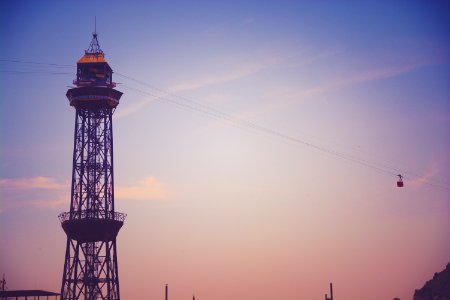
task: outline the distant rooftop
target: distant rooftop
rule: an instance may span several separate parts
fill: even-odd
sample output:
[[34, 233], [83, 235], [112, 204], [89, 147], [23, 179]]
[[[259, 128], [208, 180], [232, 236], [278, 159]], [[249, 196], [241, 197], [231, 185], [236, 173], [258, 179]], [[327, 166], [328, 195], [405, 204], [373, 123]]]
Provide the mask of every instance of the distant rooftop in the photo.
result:
[[55, 299], [58, 299], [59, 293], [57, 293], [41, 290], [10, 290], [8, 291], [0, 291], [0, 298], [13, 298], [18, 299], [22, 297], [38, 297], [37, 299], [42, 296], [43, 297], [47, 297], [42, 299], [48, 299], [49, 296], [55, 296], [54, 300]]

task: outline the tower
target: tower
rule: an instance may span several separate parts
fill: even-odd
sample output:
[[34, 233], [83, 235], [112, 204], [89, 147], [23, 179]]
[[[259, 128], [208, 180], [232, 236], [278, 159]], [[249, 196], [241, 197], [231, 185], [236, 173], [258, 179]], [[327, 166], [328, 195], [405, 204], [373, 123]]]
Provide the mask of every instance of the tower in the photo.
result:
[[95, 31], [89, 47], [77, 63], [77, 75], [73, 83], [75, 87], [68, 90], [66, 94], [70, 104], [76, 110], [75, 122], [70, 211], [59, 214], [62, 227], [67, 235], [67, 240], [61, 290], [61, 299], [68, 300], [80, 299], [87, 300], [120, 300], [116, 239], [118, 233], [123, 224], [126, 215], [115, 211], [114, 202], [113, 144], [112, 115], [119, 102], [122, 93], [114, 89], [115, 85], [112, 81], [112, 69], [106, 61], [104, 54], [99, 45]]

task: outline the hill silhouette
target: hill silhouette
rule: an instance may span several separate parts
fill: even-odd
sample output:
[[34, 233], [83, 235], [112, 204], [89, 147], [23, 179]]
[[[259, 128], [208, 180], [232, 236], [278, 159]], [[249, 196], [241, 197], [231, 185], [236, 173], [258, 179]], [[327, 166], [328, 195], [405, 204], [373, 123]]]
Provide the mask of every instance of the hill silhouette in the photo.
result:
[[443, 271], [438, 273], [435, 273], [432, 279], [426, 282], [424, 286], [420, 289], [415, 290], [413, 300], [450, 300], [450, 262]]

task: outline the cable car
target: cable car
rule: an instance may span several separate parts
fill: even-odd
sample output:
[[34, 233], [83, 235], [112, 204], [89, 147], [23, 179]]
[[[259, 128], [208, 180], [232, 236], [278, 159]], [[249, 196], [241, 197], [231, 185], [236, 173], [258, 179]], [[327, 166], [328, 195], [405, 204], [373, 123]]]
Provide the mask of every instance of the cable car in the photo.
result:
[[397, 187], [404, 187], [403, 176], [400, 174], [396, 175], [400, 178], [399, 179], [397, 182]]

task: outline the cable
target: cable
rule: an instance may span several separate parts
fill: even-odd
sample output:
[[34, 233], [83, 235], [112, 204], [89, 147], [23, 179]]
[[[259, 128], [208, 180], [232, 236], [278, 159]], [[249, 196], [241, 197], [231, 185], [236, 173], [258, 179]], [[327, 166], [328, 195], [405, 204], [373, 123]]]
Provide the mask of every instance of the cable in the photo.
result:
[[[400, 173], [401, 168], [396, 168], [390, 164], [377, 162], [345, 152], [336, 150], [330, 147], [322, 146], [284, 133], [255, 123], [251, 121], [236, 117], [228, 113], [215, 108], [181, 96], [172, 93], [156, 87], [145, 82], [127, 75], [121, 73], [115, 72], [116, 75], [129, 80], [156, 91], [155, 93], [139, 89], [126, 84], [121, 84], [124, 88], [170, 103], [187, 110], [206, 115], [227, 123], [271, 137], [275, 137], [290, 142], [308, 147], [316, 150], [372, 169], [378, 172], [395, 176]], [[75, 65], [66, 65], [51, 63], [46, 63], [31, 61], [0, 59], [0, 62], [18, 64], [22, 64], [28, 67], [31, 65], [40, 67], [44, 66], [55, 68], [73, 68]], [[0, 72], [13, 73], [45, 73], [55, 75], [66, 75], [72, 73], [64, 72], [56, 72], [45, 70], [0, 70]], [[440, 183], [426, 179], [422, 179], [423, 183], [446, 191], [450, 191], [450, 184], [442, 181]], [[419, 178], [422, 176], [409, 171], [402, 173], [403, 177], [411, 180], [415, 177]]]
[[[375, 170], [381, 173], [388, 174], [395, 177], [399, 172], [398, 169], [386, 167], [381, 164], [346, 153], [338, 151], [325, 147], [314, 144], [269, 128], [264, 127], [248, 121], [227, 115], [223, 112], [217, 113], [212, 113], [206, 110], [200, 109], [195, 106], [180, 102], [166, 96], [162, 96], [125, 85], [122, 85], [128, 89], [133, 90], [145, 95], [150, 96], [158, 100], [164, 100], [185, 109], [208, 115], [217, 119], [256, 131], [264, 134], [268, 136], [274, 136], [297, 144], [301, 144], [340, 158]], [[429, 180], [423, 180], [425, 184], [438, 188], [450, 191], [450, 187], [432, 182]], [[412, 179], [410, 176], [406, 175], [404, 179]], [[184, 97], [176, 97], [180, 99]], [[203, 104], [199, 106], [205, 107]], [[190, 102], [194, 102], [191, 99]], [[213, 111], [217, 111], [214, 108]]]
[[[400, 173], [401, 168], [397, 168], [381, 163], [358, 157], [349, 153], [335, 150], [328, 147], [320, 146], [309, 142], [283, 133], [257, 124], [253, 122], [231, 116], [231, 115], [216, 109], [186, 98], [155, 87], [149, 84], [124, 74], [116, 73], [117, 75], [156, 90], [162, 94], [156, 94], [145, 91], [134, 89], [139, 92], [153, 97], [159, 100], [164, 100], [173, 104], [219, 119], [257, 131], [270, 136], [274, 136], [292, 142], [316, 149], [317, 150], [366, 167], [371, 168], [379, 172], [395, 176]], [[422, 179], [423, 183], [428, 185], [448, 191], [450, 191], [450, 184], [442, 182], [442, 184], [431, 181], [427, 179]], [[413, 176], [409, 176], [411, 172], [403, 173], [403, 179], [412, 180], [414, 176], [420, 178], [420, 175]], [[180, 99], [191, 104], [181, 103], [173, 99], [174, 98]], [[129, 88], [127, 85], [122, 85]]]
[[73, 73], [65, 72], [53, 72], [35, 71], [29, 71], [11, 70], [0, 70], [1, 73], [9, 73], [26, 74], [42, 74], [59, 75], [69, 75]]
[[73, 65], [68, 65], [52, 63], [47, 63], [31, 61], [17, 60], [0, 59], [0, 62], [5, 62], [20, 63], [25, 64], [42, 65], [52, 66], [61, 67], [70, 67], [72, 68], [77, 66]]

